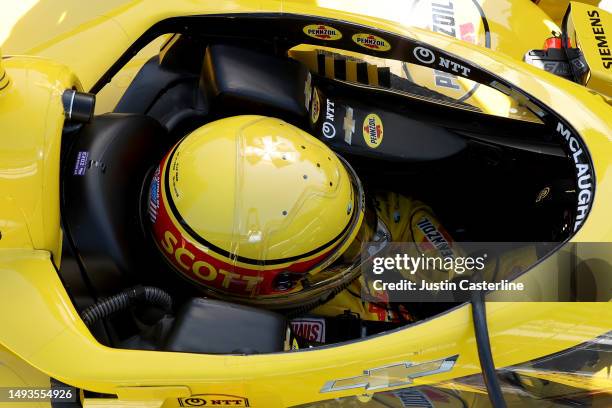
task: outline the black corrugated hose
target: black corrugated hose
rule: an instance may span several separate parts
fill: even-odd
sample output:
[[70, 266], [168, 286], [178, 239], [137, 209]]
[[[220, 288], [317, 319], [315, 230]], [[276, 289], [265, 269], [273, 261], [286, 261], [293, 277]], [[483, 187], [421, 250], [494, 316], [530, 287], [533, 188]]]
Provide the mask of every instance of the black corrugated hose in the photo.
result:
[[162, 308], [163, 310], [170, 311], [172, 307], [172, 298], [168, 293], [159, 288], [147, 286], [136, 286], [108, 298], [103, 299], [90, 306], [82, 312], [81, 317], [84, 323], [90, 328], [94, 323], [115, 313], [126, 309], [130, 306], [140, 303], [147, 303]]

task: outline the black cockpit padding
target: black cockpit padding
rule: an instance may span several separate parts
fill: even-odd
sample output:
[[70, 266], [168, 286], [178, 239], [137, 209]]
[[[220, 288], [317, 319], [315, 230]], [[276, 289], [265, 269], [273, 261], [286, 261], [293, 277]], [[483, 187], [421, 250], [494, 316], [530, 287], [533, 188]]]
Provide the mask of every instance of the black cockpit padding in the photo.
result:
[[[280, 57], [263, 51], [223, 44], [214, 44], [207, 47], [200, 86], [214, 117], [242, 114], [260, 114], [279, 117], [287, 120], [291, 123], [301, 123], [309, 115], [315, 123], [311, 127], [310, 133], [335, 150], [343, 153], [392, 161], [431, 161], [450, 157], [464, 150], [466, 145], [462, 137], [442, 127], [431, 124], [400, 111], [402, 103], [383, 105], [389, 94], [373, 88], [355, 88], [348, 82], [326, 80], [308, 72], [306, 67], [293, 59]], [[364, 131], [367, 119], [375, 113], [385, 122], [378, 124], [378, 140], [383, 141], [368, 145], [369, 136]], [[312, 85], [318, 90], [320, 113], [308, 115], [306, 97], [312, 95]], [[344, 60], [335, 59], [336, 76], [344, 77], [346, 69]], [[379, 69], [379, 80], [390, 86], [389, 70]], [[342, 90], [352, 88], [353, 95]], [[315, 86], [320, 82], [327, 86]]]
[[143, 115], [107, 114], [96, 117], [75, 136], [64, 159], [62, 169], [62, 213], [64, 230], [93, 286], [101, 297], [116, 293], [117, 287], [137, 283], [141, 280], [132, 275], [138, 272], [147, 271], [147, 252], [141, 220], [141, 198], [145, 190], [144, 181], [147, 174], [161, 159], [168, 147], [166, 130], [155, 120]]
[[[174, 54], [166, 55], [165, 61], [170, 67], [160, 63], [159, 56], [154, 56], [142, 67], [121, 98], [114, 110], [115, 113], [132, 113], [145, 114], [156, 119], [167, 128], [172, 137], [176, 135], [175, 139], [189, 132], [199, 124], [203, 123], [208, 113], [208, 107], [199, 88], [200, 75], [189, 71], [195, 67], [181, 68], [181, 60]], [[196, 59], [202, 59], [195, 56], [191, 56]], [[170, 66], [169, 61], [174, 62]]]
[[[146, 62], [132, 81], [117, 104], [114, 110], [115, 113], [136, 113], [145, 114], [153, 107], [159, 97], [165, 92], [173, 88], [176, 84], [197, 81], [197, 75], [185, 71], [169, 69], [159, 64], [159, 56], [156, 55]], [[188, 101], [194, 104], [194, 101]]]
[[216, 300], [201, 298], [193, 298], [182, 307], [166, 342], [165, 350], [170, 351], [213, 354], [246, 354], [267, 353], [283, 351], [287, 325], [286, 319], [280, 314], [252, 307]]
[[268, 116], [291, 117], [305, 117], [307, 113], [305, 103], [305, 91], [308, 72], [307, 68], [295, 60], [280, 57], [266, 53], [229, 45], [218, 44], [209, 46], [206, 51], [201, 82], [201, 88], [211, 105], [211, 109], [233, 114], [263, 114]]

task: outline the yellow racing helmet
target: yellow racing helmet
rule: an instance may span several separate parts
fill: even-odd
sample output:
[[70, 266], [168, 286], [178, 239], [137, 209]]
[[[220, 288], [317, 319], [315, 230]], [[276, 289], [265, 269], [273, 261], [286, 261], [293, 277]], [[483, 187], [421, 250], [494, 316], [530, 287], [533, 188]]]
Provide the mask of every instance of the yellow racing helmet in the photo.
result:
[[182, 139], [167, 153], [154, 173], [151, 183], [148, 210], [155, 242], [172, 268], [216, 297], [273, 308], [292, 308], [322, 298], [355, 278], [355, 271], [331, 273], [329, 266], [343, 254], [359, 233], [364, 213], [364, 195], [359, 179], [349, 164], [317, 139], [302, 130], [279, 119], [260, 116], [235, 116], [204, 125]]

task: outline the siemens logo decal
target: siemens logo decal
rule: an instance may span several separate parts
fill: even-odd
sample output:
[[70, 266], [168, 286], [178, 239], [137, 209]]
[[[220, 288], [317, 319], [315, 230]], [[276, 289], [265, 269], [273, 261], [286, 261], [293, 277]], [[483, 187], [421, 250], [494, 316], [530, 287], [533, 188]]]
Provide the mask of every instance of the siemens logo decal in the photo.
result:
[[578, 190], [578, 205], [576, 211], [576, 217], [574, 227], [575, 232], [585, 219], [592, 201], [593, 195], [593, 190], [594, 182], [592, 174], [592, 170], [586, 153], [583, 149], [579, 140], [559, 121], [556, 129], [566, 142], [572, 157], [575, 164]]
[[586, 12], [590, 18], [590, 23], [594, 37], [597, 42], [597, 46], [599, 54], [601, 58], [603, 67], [606, 69], [612, 69], [612, 54], [604, 28], [601, 22], [600, 14], [597, 10], [594, 10]]

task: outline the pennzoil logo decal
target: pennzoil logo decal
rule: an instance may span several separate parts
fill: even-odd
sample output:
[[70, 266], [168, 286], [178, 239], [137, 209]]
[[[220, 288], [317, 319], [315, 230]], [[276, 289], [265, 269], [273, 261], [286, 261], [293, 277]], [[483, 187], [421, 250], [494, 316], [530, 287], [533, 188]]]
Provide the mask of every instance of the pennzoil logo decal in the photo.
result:
[[307, 35], [313, 38], [321, 40], [330, 40], [334, 41], [342, 38], [342, 33], [338, 30], [330, 26], [325, 25], [321, 24], [311, 24], [313, 25], [308, 25], [303, 28], [303, 32]]
[[372, 34], [364, 33], [359, 33], [352, 36], [353, 41], [357, 44], [363, 47], [371, 50], [380, 51], [387, 51], [391, 49], [390, 45], [387, 41], [380, 37]]
[[363, 375], [327, 381], [319, 392], [324, 393], [358, 388], [362, 388], [366, 391], [411, 384], [414, 378], [423, 377], [449, 371], [453, 368], [459, 355], [455, 355], [443, 359], [420, 363], [404, 362], [372, 369], [364, 370]]
[[438, 251], [444, 259], [448, 257], [454, 258], [454, 254], [450, 242], [445, 233], [435, 226], [433, 222], [427, 217], [423, 216], [416, 224], [423, 235], [423, 240], [418, 245], [422, 251], [428, 251], [434, 249]]
[[247, 398], [238, 396], [219, 394], [197, 394], [186, 398], [179, 398], [178, 401], [180, 407], [250, 407], [249, 402]]
[[384, 132], [383, 125], [382, 121], [378, 115], [374, 113], [370, 113], [365, 117], [363, 124], [363, 136], [366, 143], [370, 148], [375, 148], [379, 147], [383, 140]]

